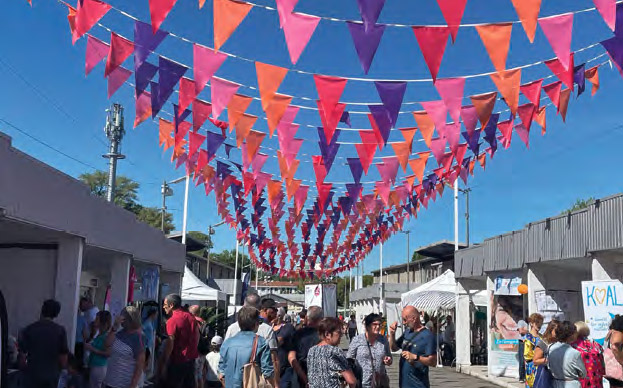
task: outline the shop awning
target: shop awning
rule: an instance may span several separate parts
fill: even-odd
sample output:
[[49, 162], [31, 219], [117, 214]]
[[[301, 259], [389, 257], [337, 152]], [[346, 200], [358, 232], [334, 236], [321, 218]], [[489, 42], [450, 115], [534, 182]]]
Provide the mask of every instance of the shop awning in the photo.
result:
[[182, 282], [182, 294], [181, 296], [183, 301], [226, 301], [227, 294], [211, 287], [202, 282], [189, 268], [185, 267]]
[[[412, 290], [401, 295], [402, 307], [410, 305], [415, 307], [424, 312], [433, 313], [441, 310], [445, 311], [454, 309], [456, 301], [456, 283], [453, 271], [448, 270], [440, 276]], [[486, 290], [484, 291], [473, 292], [473, 301], [476, 306], [487, 306]]]

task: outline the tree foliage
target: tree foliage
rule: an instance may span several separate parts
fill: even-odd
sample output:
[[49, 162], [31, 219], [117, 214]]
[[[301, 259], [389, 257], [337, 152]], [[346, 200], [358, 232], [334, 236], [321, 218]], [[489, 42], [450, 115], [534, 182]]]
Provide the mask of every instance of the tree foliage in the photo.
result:
[[422, 255], [415, 251], [414, 250], [411, 260], [411, 262], [415, 262], [424, 258], [426, 257]]
[[[116, 178], [116, 183], [114, 203], [119, 206], [135, 214], [138, 220], [159, 229], [161, 228], [162, 220], [161, 208], [153, 207], [145, 207], [139, 203], [138, 192], [141, 184], [129, 178], [119, 174]], [[92, 173], [84, 173], [79, 176], [79, 180], [86, 184], [90, 188], [91, 194], [101, 197], [106, 197], [108, 182], [108, 173], [103, 171], [96, 171]], [[167, 233], [174, 229], [173, 216], [170, 212], [165, 212], [164, 232]]]
[[592, 197], [587, 198], [589, 199], [576, 199], [576, 200], [571, 207], [566, 210], [565, 210], [560, 214], [564, 214], [578, 210], [586, 208], [596, 200]]
[[[221, 252], [217, 253], [210, 253], [210, 260], [213, 260], [229, 266], [235, 269], [235, 263], [236, 259], [235, 250], [234, 249], [230, 250], [225, 250]], [[245, 253], [244, 256], [239, 249], [238, 262], [238, 278], [240, 278], [242, 271], [242, 266], [248, 266], [250, 259]], [[255, 271], [255, 267], [254, 265], [251, 266], [252, 274], [250, 275], [254, 276]], [[246, 267], [245, 272], [249, 271], [250, 269]]]
[[[188, 231], [188, 236], [204, 244], [208, 250], [213, 248], [213, 243], [211, 238], [209, 235], [199, 231]], [[203, 255], [203, 249], [201, 253], [196, 252], [192, 252], [198, 254]]]

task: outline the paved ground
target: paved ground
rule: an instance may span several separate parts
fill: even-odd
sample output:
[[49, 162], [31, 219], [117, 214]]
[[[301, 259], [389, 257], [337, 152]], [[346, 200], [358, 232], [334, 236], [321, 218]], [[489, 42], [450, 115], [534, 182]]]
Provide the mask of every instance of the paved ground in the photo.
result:
[[[453, 368], [447, 367], [442, 368], [430, 368], [430, 372], [431, 388], [443, 387], [444, 388], [498, 388], [498, 386], [479, 378], [455, 372]], [[394, 354], [394, 361], [388, 369], [388, 372], [392, 388], [399, 388], [398, 381], [398, 366], [399, 356]], [[345, 350], [348, 348], [348, 341], [342, 338], [341, 348]]]

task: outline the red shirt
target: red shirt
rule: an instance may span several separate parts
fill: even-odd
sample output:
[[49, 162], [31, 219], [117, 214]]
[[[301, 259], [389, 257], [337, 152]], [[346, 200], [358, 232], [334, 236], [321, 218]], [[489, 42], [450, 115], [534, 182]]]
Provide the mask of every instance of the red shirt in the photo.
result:
[[182, 363], [194, 360], [199, 356], [197, 347], [198, 345], [198, 324], [193, 315], [180, 309], [173, 311], [172, 316], [168, 319], [166, 324], [167, 334], [174, 337], [174, 344], [171, 356], [171, 362], [175, 364]]

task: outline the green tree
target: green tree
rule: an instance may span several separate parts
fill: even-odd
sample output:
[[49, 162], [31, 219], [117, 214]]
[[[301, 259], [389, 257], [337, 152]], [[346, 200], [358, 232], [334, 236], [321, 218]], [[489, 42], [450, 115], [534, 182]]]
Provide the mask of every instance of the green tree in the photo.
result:
[[[120, 175], [116, 179], [115, 197], [114, 200], [115, 204], [136, 213], [134, 209], [138, 204], [138, 191], [140, 184], [127, 177]], [[101, 197], [106, 197], [108, 182], [108, 173], [101, 171], [96, 171], [92, 173], [84, 173], [79, 176], [79, 179], [83, 182], [88, 185], [92, 194]]]
[[[140, 187], [139, 183], [125, 176], [118, 175], [116, 179], [116, 185], [114, 203], [119, 206], [135, 214], [138, 220], [148, 224], [155, 228], [161, 229], [162, 219], [161, 209], [154, 207], [145, 207], [138, 202], [138, 191]], [[101, 171], [96, 171], [92, 173], [84, 173], [79, 176], [80, 180], [90, 187], [91, 194], [101, 197], [106, 197], [108, 182], [108, 173]], [[164, 232], [167, 233], [174, 229], [173, 216], [170, 212], [165, 212]]]
[[[144, 207], [140, 205], [137, 205], [137, 212], [135, 213], [138, 220], [152, 226], [152, 227], [160, 229], [162, 225], [162, 213], [161, 209], [154, 207]], [[164, 229], [164, 233], [167, 234], [174, 229], [173, 219], [173, 215], [169, 212], [165, 212]]]
[[[235, 250], [234, 249], [230, 250], [225, 250], [221, 252], [217, 253], [210, 253], [210, 260], [213, 260], [229, 266], [235, 269], [235, 263], [236, 259]], [[242, 266], [249, 266], [249, 258], [246, 254], [242, 255], [242, 252], [239, 251], [238, 260], [238, 275], [240, 279], [242, 271]], [[246, 267], [245, 272], [251, 270], [251, 275], [254, 276], [255, 272], [255, 266], [251, 265], [250, 269]]]
[[[188, 231], [188, 236], [204, 244], [208, 250], [213, 248], [213, 244], [210, 236], [209, 235], [199, 231]], [[204, 251], [203, 248], [202, 250], [195, 252], [191, 252], [196, 254], [203, 255]]]
[[572, 206], [566, 210], [565, 210], [560, 214], [564, 214], [572, 212], [578, 210], [586, 208], [596, 200], [592, 197], [587, 198], [589, 199], [576, 199], [576, 200]]
[[368, 275], [364, 275], [363, 278], [363, 287], [367, 287], [372, 285], [374, 282], [374, 276], [370, 274]]
[[412, 257], [411, 262], [414, 262], [424, 258], [426, 257], [422, 255], [417, 252], [414, 251]]

